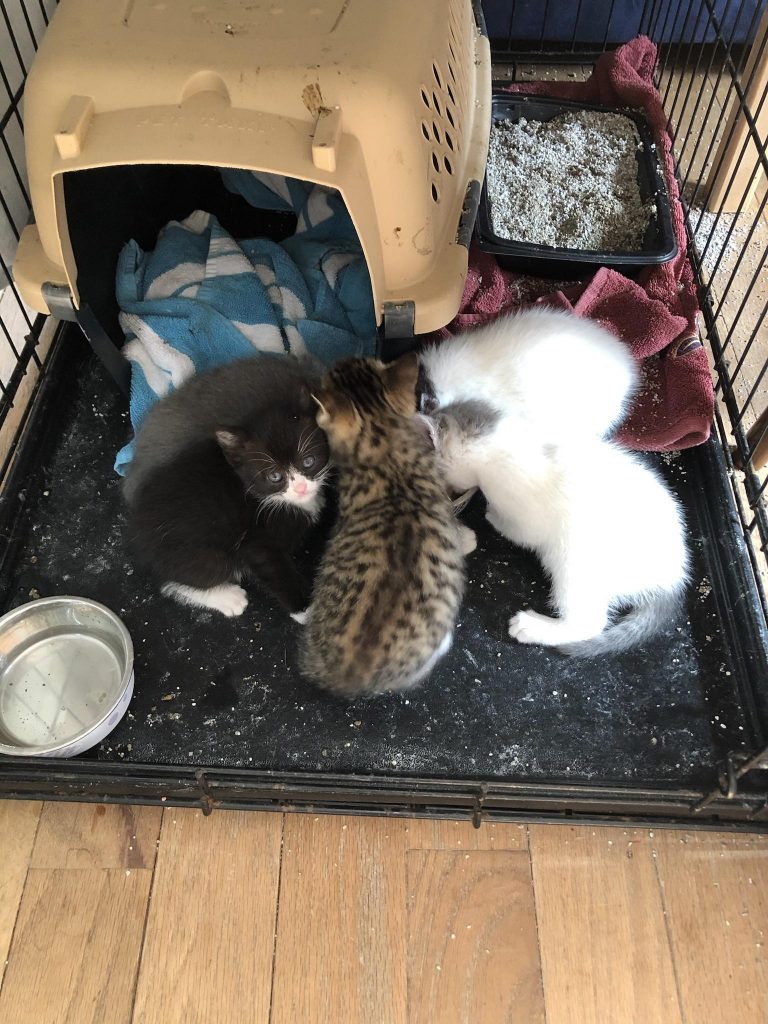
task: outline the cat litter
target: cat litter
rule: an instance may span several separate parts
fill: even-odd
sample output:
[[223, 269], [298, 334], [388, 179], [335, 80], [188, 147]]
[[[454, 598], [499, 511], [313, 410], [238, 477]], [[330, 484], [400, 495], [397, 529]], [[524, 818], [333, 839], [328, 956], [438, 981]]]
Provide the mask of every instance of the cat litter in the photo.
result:
[[476, 241], [481, 251], [493, 255], [503, 268], [543, 278], [582, 280], [606, 266], [632, 278], [644, 267], [666, 263], [678, 253], [667, 186], [650, 126], [641, 111], [595, 106], [579, 102], [498, 90], [494, 90], [490, 153], [476, 225]]
[[498, 121], [491, 130], [487, 177], [493, 231], [501, 238], [566, 248], [613, 251], [642, 249], [645, 233], [656, 208], [654, 201], [642, 199], [637, 178], [637, 153], [642, 143], [635, 123], [625, 115], [609, 112], [586, 110], [569, 112], [546, 122], [521, 118], [516, 122]]

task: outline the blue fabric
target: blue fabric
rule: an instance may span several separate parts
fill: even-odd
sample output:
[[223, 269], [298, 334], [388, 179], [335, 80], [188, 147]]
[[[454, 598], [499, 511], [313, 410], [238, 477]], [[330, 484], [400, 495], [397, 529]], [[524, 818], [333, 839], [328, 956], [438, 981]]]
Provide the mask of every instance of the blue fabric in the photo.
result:
[[[367, 266], [345, 204], [335, 190], [278, 176], [237, 170], [222, 171], [225, 186], [259, 208], [293, 211], [297, 214], [296, 234], [279, 244], [262, 238], [236, 242], [212, 215], [197, 210], [183, 222], [170, 222], [159, 235], [154, 251], [145, 252], [132, 240], [121, 251], [117, 264], [116, 292], [126, 344], [123, 351], [132, 364], [130, 415], [135, 434], [150, 407], [192, 375], [260, 352], [311, 353], [327, 364], [349, 355], [374, 355], [376, 340], [376, 324]], [[114, 469], [122, 476], [133, 455], [133, 441], [119, 452]]]
[[[715, 41], [715, 28], [705, 0], [690, 0], [686, 3], [664, 0], [657, 5], [645, 0], [588, 0], [581, 2], [543, 4], [540, 0], [481, 0], [492, 48], [501, 51], [520, 42], [537, 42], [545, 50], [548, 43], [559, 42], [595, 45], [605, 39], [609, 45], [625, 43], [639, 34], [651, 34], [655, 43], [699, 43]], [[713, 10], [725, 40], [737, 44], [752, 43], [757, 30], [762, 0], [714, 0]]]

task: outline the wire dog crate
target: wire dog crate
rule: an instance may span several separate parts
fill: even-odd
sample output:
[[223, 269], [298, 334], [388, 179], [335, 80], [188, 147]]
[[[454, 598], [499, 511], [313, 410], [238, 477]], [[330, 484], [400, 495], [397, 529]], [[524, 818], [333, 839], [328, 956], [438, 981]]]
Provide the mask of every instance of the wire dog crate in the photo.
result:
[[[0, 15], [8, 33], [0, 67], [4, 111], [0, 120], [0, 404], [3, 549], [0, 564], [4, 609], [47, 589], [86, 585], [118, 611], [128, 611], [138, 648], [137, 682], [152, 675], [154, 691], [140, 700], [127, 733], [88, 757], [67, 762], [0, 760], [0, 792], [10, 796], [171, 802], [213, 806], [266, 807], [413, 814], [655, 821], [768, 828], [768, 510], [768, 329], [768, 150], [768, 4], [763, 0], [648, 0], [642, 7], [624, 0], [583, 0], [567, 5], [488, 0], [483, 5], [498, 78], [516, 82], [586, 78], [599, 54], [643, 33], [659, 47], [655, 77], [669, 121], [717, 398], [714, 440], [685, 454], [669, 468], [675, 482], [692, 496], [691, 534], [709, 575], [698, 579], [699, 632], [721, 630], [725, 639], [704, 650], [683, 639], [605, 671], [595, 667], [593, 685], [612, 695], [614, 717], [594, 729], [588, 684], [569, 670], [564, 675], [541, 654], [525, 668], [536, 708], [508, 710], [521, 743], [494, 748], [491, 726], [498, 718], [493, 678], [516, 655], [485, 636], [501, 632], [508, 599], [493, 599], [519, 575], [544, 591], [532, 560], [522, 556], [512, 567], [505, 544], [487, 537], [464, 626], [478, 634], [466, 646], [467, 659], [439, 678], [448, 712], [418, 695], [371, 710], [349, 709], [308, 694], [290, 671], [287, 633], [267, 609], [248, 641], [264, 653], [232, 654], [233, 632], [201, 643], [201, 627], [167, 613], [163, 643], [176, 645], [169, 665], [152, 667], [150, 615], [161, 615], [149, 587], [135, 590], [134, 608], [121, 607], [132, 571], [119, 550], [119, 496], [110, 475], [113, 449], [126, 439], [125, 403], [70, 325], [58, 325], [25, 309], [11, 278], [10, 265], [29, 207], [22, 153], [24, 77], [55, 5], [53, 0], [0, 0]], [[179, 726], [183, 690], [201, 672], [205, 676], [192, 704], [202, 723], [215, 723], [215, 742]], [[248, 701], [253, 729], [272, 729], [268, 756], [254, 761], [237, 721]], [[281, 723], [271, 718], [270, 673], [286, 687]], [[480, 696], [471, 708], [461, 701], [473, 679]], [[685, 666], [702, 687], [679, 683]], [[557, 762], [556, 749], [570, 745], [571, 759]], [[428, 765], [419, 747], [432, 751]]]

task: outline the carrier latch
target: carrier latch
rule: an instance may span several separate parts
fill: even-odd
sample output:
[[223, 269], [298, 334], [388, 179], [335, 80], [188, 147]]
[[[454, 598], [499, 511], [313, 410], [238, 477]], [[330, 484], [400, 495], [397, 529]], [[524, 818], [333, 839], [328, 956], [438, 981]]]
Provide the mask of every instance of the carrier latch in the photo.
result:
[[415, 319], [415, 306], [413, 301], [405, 301], [403, 302], [388, 302], [383, 304], [383, 319], [384, 335], [386, 339], [405, 339], [414, 337]]
[[41, 293], [52, 316], [58, 319], [73, 322], [77, 322], [77, 314], [73, 302], [71, 292], [67, 286], [46, 282], [41, 285]]

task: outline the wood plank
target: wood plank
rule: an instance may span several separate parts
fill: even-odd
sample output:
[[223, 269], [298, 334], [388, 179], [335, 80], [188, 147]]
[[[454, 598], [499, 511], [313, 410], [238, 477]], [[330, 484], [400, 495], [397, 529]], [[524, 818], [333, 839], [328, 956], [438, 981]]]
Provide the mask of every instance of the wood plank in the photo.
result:
[[[687, 186], [686, 195], [690, 197], [698, 182], [705, 177], [711, 166], [715, 139], [722, 112], [721, 100], [727, 100], [729, 79], [725, 75], [718, 83], [717, 74], [707, 73], [705, 67], [695, 70], [684, 64], [680, 66], [669, 65], [659, 86], [666, 115], [674, 129], [674, 153], [681, 179]], [[699, 190], [696, 201], [700, 207], [704, 204], [703, 190]]]
[[666, 934], [661, 897], [647, 832], [609, 828], [592, 829], [549, 825], [530, 827], [529, 832], [547, 1017], [550, 1022], [577, 1022], [581, 1024], [604, 1024], [608, 1022], [658, 1021], [667, 1024], [679, 1024], [681, 1018], [670, 951]]
[[271, 1024], [402, 1024], [406, 1019], [406, 975], [407, 929], [404, 836], [405, 821], [348, 817], [287, 815], [285, 824]]
[[[576, 64], [572, 63], [558, 64], [543, 64], [534, 62], [526, 64], [525, 63], [508, 65], [509, 73], [500, 77], [512, 78], [516, 72], [517, 81], [523, 82], [538, 81], [564, 81], [583, 82], [589, 78], [593, 70], [593, 64]], [[494, 80], [497, 80], [496, 70], [494, 66]]]
[[716, 1021], [720, 1024], [765, 1024], [768, 1016], [768, 837], [761, 835], [750, 836], [704, 833], [656, 833], [654, 843], [685, 1021]]
[[504, 1024], [515, 1019], [530, 1024], [545, 1021], [544, 1003], [530, 862], [528, 852], [476, 851], [466, 853], [447, 851], [412, 851], [407, 854], [409, 913], [409, 1024]]
[[508, 823], [494, 823], [482, 822], [479, 829], [474, 828], [470, 821], [458, 821], [435, 819], [418, 819], [407, 822], [405, 829], [405, 845], [407, 850], [453, 850], [460, 851], [483, 850], [528, 850], [527, 826]]
[[0, 800], [0, 985], [2, 985], [5, 966], [28, 870], [29, 861], [33, 847], [42, 804], [39, 802]]
[[[0, 464], [4, 461], [10, 450], [39, 377], [39, 372], [35, 364], [31, 361], [20, 384], [12, 406], [0, 429]], [[28, 329], [26, 323], [18, 309], [16, 298], [10, 290], [0, 288], [0, 318], [5, 323], [18, 351], [22, 350]], [[7, 382], [15, 367], [17, 358], [4, 336], [0, 340], [0, 381]], [[49, 317], [44, 324], [36, 351], [39, 359], [42, 363], [49, 351], [58, 322], [53, 317]], [[29, 317], [33, 321], [37, 314], [33, 314]]]
[[32, 859], [32, 866], [39, 869], [67, 868], [72, 869], [97, 868], [153, 868], [163, 808], [144, 806], [87, 804], [49, 802], [44, 805]]
[[133, 1018], [135, 1024], [265, 1024], [269, 1019], [270, 990], [280, 858], [282, 815], [218, 810], [206, 819], [200, 811], [167, 809], [164, 816]]
[[151, 882], [151, 870], [67, 870], [30, 869], [0, 999], [0, 1020], [14, 1024], [130, 1024], [133, 994]]
[[[753, 175], [755, 168], [759, 166], [758, 152], [751, 138], [747, 121], [734, 94], [733, 108], [727, 119], [706, 187], [709, 208], [735, 211], [747, 195], [746, 206], [754, 195], [758, 182], [765, 176], [761, 168]], [[746, 105], [754, 118], [758, 137], [763, 143], [768, 133], [768, 103], [763, 101], [768, 85], [768, 49], [764, 46], [768, 33], [768, 8], [763, 13], [744, 69], [740, 76], [740, 83], [745, 91]]]

